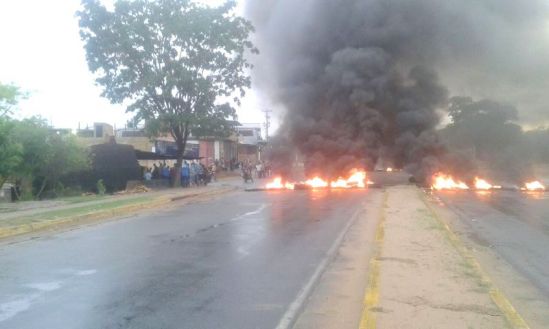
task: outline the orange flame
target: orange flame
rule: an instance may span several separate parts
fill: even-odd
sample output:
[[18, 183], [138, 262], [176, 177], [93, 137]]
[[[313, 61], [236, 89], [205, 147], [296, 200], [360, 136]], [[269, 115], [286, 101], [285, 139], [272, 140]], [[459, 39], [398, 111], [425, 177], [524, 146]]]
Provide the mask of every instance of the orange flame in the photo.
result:
[[464, 183], [460, 181], [455, 181], [451, 176], [440, 173], [439, 173], [434, 176], [433, 181], [432, 189], [439, 190], [453, 190], [457, 189], [466, 190], [470, 188]]
[[487, 190], [502, 189], [502, 186], [498, 185], [493, 185], [487, 181], [481, 178], [475, 177], [475, 189], [480, 190]]
[[366, 172], [354, 169], [350, 177], [346, 179], [340, 177], [337, 181], [332, 181], [330, 185], [333, 188], [355, 188], [353, 187], [361, 188], [365, 188], [368, 183], [368, 185], [373, 184], [371, 181], [367, 181], [367, 177]]
[[325, 188], [329, 186], [328, 182], [324, 180], [317, 176], [312, 179], [305, 181], [305, 184], [313, 188]]
[[525, 183], [525, 188], [524, 186], [523, 190], [532, 191], [545, 191], [546, 188], [545, 187], [541, 182], [537, 181], [531, 181], [533, 182], [529, 182]]
[[[367, 180], [367, 176], [365, 171], [355, 169], [351, 171], [350, 176], [346, 179], [341, 177], [334, 181], [329, 182], [317, 176], [313, 178], [300, 183], [301, 184], [306, 185], [314, 189], [321, 188], [364, 188], [368, 185], [374, 184], [371, 181]], [[266, 189], [294, 189], [296, 183], [291, 183], [289, 182], [283, 183], [283, 179], [280, 177], [276, 177], [270, 182], [266, 184]]]
[[291, 183], [282, 183], [282, 179], [281, 177], [277, 177], [271, 182], [266, 184], [266, 189], [294, 189], [295, 185]]

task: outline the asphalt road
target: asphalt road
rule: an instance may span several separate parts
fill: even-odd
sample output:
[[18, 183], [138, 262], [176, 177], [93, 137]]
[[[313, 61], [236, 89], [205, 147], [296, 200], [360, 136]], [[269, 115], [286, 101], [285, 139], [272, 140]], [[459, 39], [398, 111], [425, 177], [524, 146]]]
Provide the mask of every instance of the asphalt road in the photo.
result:
[[259, 328], [275, 328], [302, 288], [307, 284], [365, 199], [376, 191], [297, 191], [254, 193], [238, 192], [213, 200], [169, 209], [65, 232], [12, 242], [0, 242], [0, 328]]
[[436, 195], [452, 210], [457, 214], [461, 225], [471, 240], [483, 246], [490, 248], [522, 275], [540, 292], [547, 303], [549, 300], [549, 193], [525, 193], [508, 191], [488, 192], [471, 192], [440, 192]]

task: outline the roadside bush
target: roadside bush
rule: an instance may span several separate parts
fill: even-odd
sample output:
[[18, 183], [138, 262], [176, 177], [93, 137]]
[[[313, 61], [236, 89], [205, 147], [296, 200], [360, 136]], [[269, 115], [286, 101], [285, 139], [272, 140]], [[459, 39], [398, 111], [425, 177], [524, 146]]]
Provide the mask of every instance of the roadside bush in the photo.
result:
[[99, 179], [101, 180], [98, 180], [96, 185], [97, 193], [100, 195], [105, 195], [105, 194], [107, 190], [103, 181], [103, 179]]

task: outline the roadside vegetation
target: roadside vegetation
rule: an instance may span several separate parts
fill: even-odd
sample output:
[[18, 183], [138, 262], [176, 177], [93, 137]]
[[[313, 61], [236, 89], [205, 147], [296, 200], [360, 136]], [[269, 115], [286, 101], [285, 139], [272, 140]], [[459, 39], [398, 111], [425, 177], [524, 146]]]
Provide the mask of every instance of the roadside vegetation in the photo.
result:
[[86, 170], [89, 166], [89, 156], [87, 150], [80, 146], [73, 135], [64, 135], [49, 127], [46, 121], [39, 117], [35, 117], [19, 120], [13, 117], [19, 101], [25, 97], [25, 93], [15, 86], [0, 83], [0, 187], [9, 182], [14, 186], [13, 190], [19, 200], [25, 200], [40, 199], [46, 196], [52, 197], [76, 194], [75, 187], [68, 188], [63, 185], [61, 180], [64, 175], [76, 171]]

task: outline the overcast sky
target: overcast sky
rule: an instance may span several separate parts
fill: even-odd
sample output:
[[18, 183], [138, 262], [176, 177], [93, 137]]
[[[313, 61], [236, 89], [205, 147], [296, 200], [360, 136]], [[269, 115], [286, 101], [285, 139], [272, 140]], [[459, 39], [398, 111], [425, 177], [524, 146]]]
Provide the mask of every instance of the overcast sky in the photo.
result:
[[[5, 83], [13, 83], [30, 92], [31, 97], [20, 104], [20, 118], [35, 115], [41, 115], [57, 127], [77, 128], [79, 124], [83, 127], [98, 122], [107, 122], [121, 128], [129, 117], [122, 106], [112, 104], [100, 96], [100, 88], [94, 85], [94, 76], [89, 72], [75, 14], [80, 6], [80, 0], [0, 0], [0, 82]], [[270, 106], [252, 90], [244, 100], [242, 106], [238, 111], [240, 123], [264, 123], [264, 115], [260, 110]], [[224, 2], [219, 0], [202, 0], [202, 2], [214, 5]], [[239, 7], [244, 7], [242, 0]]]

